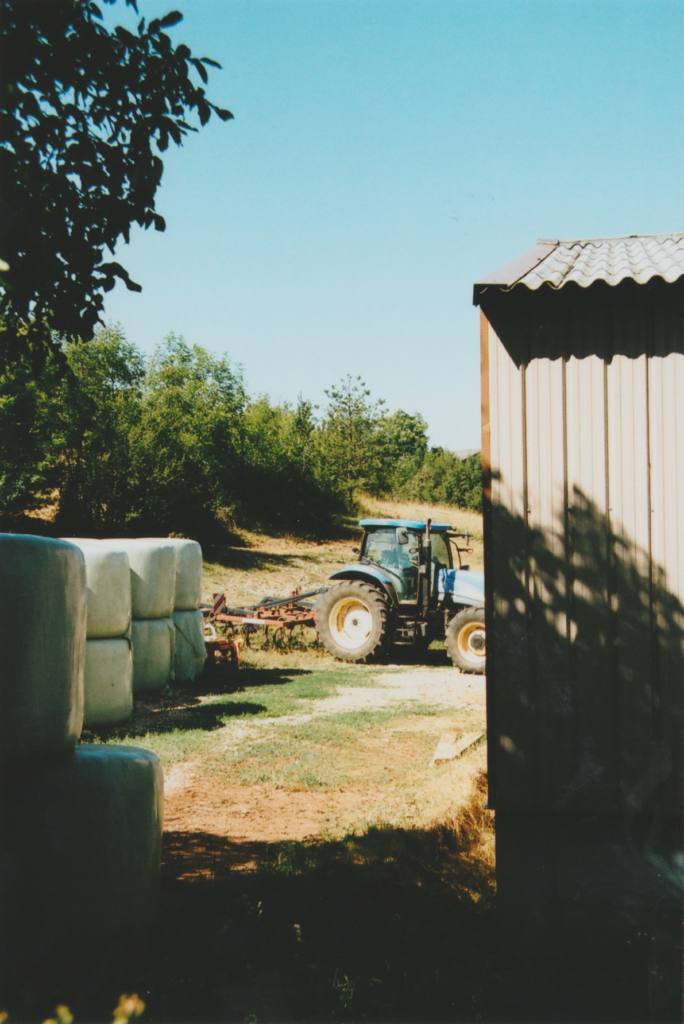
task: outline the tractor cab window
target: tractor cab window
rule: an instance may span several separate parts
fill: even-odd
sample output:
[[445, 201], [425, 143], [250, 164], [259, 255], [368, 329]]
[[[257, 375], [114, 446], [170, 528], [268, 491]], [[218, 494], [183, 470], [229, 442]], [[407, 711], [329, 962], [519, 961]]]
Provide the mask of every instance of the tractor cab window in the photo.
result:
[[366, 559], [391, 573], [397, 590], [397, 596], [400, 601], [413, 601], [417, 600], [418, 582], [418, 570], [420, 559], [420, 536], [412, 531], [408, 531], [408, 544], [398, 544], [396, 527], [377, 529], [367, 534], [361, 554]]
[[361, 555], [376, 564], [390, 568], [398, 566], [396, 532], [394, 528], [378, 529], [368, 534]]
[[440, 533], [433, 532], [431, 535], [431, 559], [433, 564], [437, 570], [441, 568], [451, 568], [450, 550], [446, 538]]

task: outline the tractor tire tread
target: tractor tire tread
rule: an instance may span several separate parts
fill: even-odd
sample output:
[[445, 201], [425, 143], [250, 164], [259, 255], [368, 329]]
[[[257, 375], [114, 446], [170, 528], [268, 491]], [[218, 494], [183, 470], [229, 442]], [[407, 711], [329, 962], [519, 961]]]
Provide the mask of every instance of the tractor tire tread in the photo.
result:
[[462, 629], [480, 623], [484, 624], [484, 608], [468, 607], [457, 613], [447, 625], [445, 641], [447, 652], [454, 666], [464, 673], [484, 674], [486, 670], [486, 657], [469, 660], [464, 654], [459, 643], [459, 635]]
[[[393, 621], [392, 608], [389, 599], [382, 591], [359, 580], [348, 580], [334, 585], [322, 596], [317, 611], [318, 635], [326, 650], [338, 659], [360, 664], [368, 664], [382, 660], [387, 654], [391, 646], [393, 635]], [[370, 638], [370, 649], [358, 657], [352, 657], [352, 652], [337, 644], [331, 634], [328, 623], [328, 617], [334, 605], [343, 595], [343, 591], [347, 591], [349, 595], [357, 595], [375, 610], [377, 614], [374, 633]]]

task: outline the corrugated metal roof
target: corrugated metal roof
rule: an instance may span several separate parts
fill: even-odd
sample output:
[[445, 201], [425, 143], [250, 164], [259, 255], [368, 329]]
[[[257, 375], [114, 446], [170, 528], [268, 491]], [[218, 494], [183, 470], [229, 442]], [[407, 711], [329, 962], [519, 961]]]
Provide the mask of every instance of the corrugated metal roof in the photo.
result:
[[535, 290], [545, 283], [557, 290], [572, 281], [585, 288], [599, 280], [614, 285], [629, 278], [643, 285], [657, 275], [670, 284], [684, 275], [684, 233], [664, 235], [649, 235], [567, 241], [540, 240], [534, 248], [500, 270], [488, 276], [475, 285], [474, 302], [478, 303], [480, 293], [488, 287], [495, 286], [509, 289], [519, 284]]

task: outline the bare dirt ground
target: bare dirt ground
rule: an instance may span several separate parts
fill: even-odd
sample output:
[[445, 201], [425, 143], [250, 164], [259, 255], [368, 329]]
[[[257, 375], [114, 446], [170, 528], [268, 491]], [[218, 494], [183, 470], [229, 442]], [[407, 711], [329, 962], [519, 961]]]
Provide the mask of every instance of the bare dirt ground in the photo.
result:
[[291, 792], [258, 785], [246, 786], [226, 784], [215, 778], [197, 777], [190, 766], [183, 765], [181, 770], [171, 769], [165, 781], [165, 826], [167, 831], [180, 832], [201, 831], [223, 836], [241, 842], [303, 841], [322, 833], [335, 814], [357, 808], [364, 799], [361, 795], [352, 793]]
[[[341, 819], [363, 816], [377, 804], [377, 794], [351, 789], [321, 792], [313, 790], [294, 791], [256, 784], [244, 786], [204, 773], [199, 762], [190, 760], [173, 766], [165, 772], [165, 830], [169, 833], [168, 854], [172, 857], [180, 848], [184, 834], [192, 844], [191, 833], [220, 838], [235, 846], [234, 867], [253, 867], [257, 844], [310, 840], [322, 835]], [[339, 713], [380, 709], [400, 703], [410, 711], [412, 704], [433, 712], [434, 717], [420, 713], [401, 729], [431, 733], [436, 748], [445, 723], [436, 713], [445, 709], [471, 711], [483, 719], [485, 692], [485, 678], [460, 674], [453, 667], [427, 670], [420, 667], [399, 673], [388, 669], [377, 674], [373, 688], [341, 687], [336, 696], [311, 701], [306, 712], [273, 718], [228, 723], [222, 731], [226, 746], [248, 734], [266, 736], [276, 727]], [[195, 842], [194, 859], [181, 876], [205, 871], [212, 856], [211, 848], [201, 850]], [[394, 755], [392, 729], [388, 728], [377, 736], [377, 756], [391, 761]], [[469, 773], [482, 767], [484, 754], [482, 748], [469, 756]]]

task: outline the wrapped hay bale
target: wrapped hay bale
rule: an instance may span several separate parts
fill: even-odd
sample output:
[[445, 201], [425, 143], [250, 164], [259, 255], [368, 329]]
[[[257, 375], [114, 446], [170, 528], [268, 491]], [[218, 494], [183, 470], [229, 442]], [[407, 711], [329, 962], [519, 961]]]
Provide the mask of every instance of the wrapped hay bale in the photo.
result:
[[198, 542], [186, 539], [170, 538], [166, 543], [173, 544], [176, 554], [176, 582], [174, 600], [174, 611], [194, 611], [199, 607], [201, 596], [202, 572], [202, 550]]
[[86, 625], [86, 579], [84, 557], [80, 549], [63, 541], [32, 536], [0, 534], [0, 695], [0, 758], [5, 761], [17, 758], [43, 758], [70, 750], [80, 735], [83, 717], [83, 683]]
[[160, 619], [133, 620], [132, 627], [133, 671], [133, 692], [161, 690], [173, 680], [174, 676], [175, 627], [172, 617]]
[[105, 639], [87, 639], [86, 646], [84, 680], [84, 727], [89, 728], [121, 722], [130, 717], [133, 707], [132, 689], [133, 685], [133, 661], [131, 641], [127, 638], [109, 638]]
[[86, 575], [87, 619], [87, 639], [120, 637], [128, 634], [131, 620], [131, 581], [128, 554], [124, 551], [115, 549], [96, 540], [81, 538], [67, 538], [68, 542], [80, 548], [84, 555]]
[[173, 620], [175, 627], [175, 681], [192, 681], [201, 675], [206, 658], [206, 651], [204, 637], [204, 620], [201, 610], [193, 611], [174, 611]]
[[21, 950], [33, 961], [36, 956], [57, 954], [64, 949], [105, 950], [114, 938], [135, 939], [151, 926], [156, 909], [160, 874], [164, 780], [156, 754], [132, 747], [80, 744], [72, 754], [4, 769], [0, 794], [0, 924], [2, 949]]
[[129, 558], [132, 614], [133, 619], [163, 619], [171, 615], [174, 608], [176, 577], [176, 552], [172, 543], [167, 540], [137, 539], [107, 540], [99, 542], [104, 546], [125, 552]]
[[128, 556], [125, 552], [88, 538], [69, 538], [68, 542], [80, 548], [84, 556], [86, 575], [86, 648], [84, 678], [84, 726], [88, 728], [124, 721], [132, 713], [132, 660], [130, 639], [131, 619], [131, 582]]

